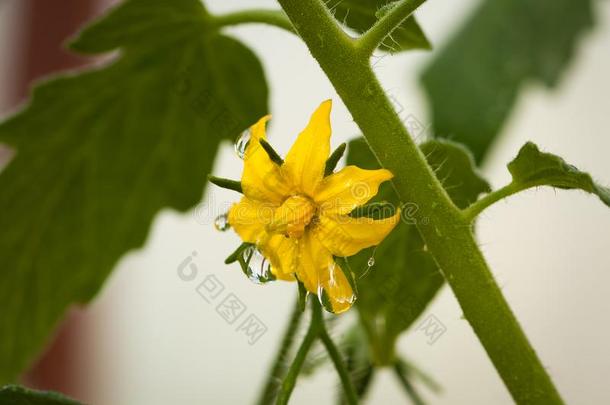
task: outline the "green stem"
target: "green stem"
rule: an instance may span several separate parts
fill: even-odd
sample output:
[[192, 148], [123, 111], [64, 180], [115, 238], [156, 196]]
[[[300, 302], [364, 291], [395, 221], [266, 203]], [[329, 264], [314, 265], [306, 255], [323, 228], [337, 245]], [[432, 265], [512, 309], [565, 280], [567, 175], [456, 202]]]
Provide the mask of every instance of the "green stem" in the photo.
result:
[[257, 402], [258, 405], [267, 405], [272, 403], [277, 393], [279, 386], [278, 382], [283, 378], [286, 372], [286, 359], [292, 347], [296, 333], [299, 327], [303, 314], [297, 302], [294, 307], [291, 316], [280, 345], [280, 349], [277, 354], [269, 373], [265, 384], [258, 401]]
[[[325, 329], [323, 322], [322, 321], [320, 331], [320, 337], [333, 363], [338, 374], [344, 390], [346, 400], [349, 405], [358, 405], [358, 397], [352, 381], [339, 351]], [[319, 311], [321, 310], [319, 303], [316, 302]]]
[[278, 0], [312, 54], [328, 77], [362, 131], [380, 164], [394, 173], [393, 184], [402, 201], [415, 203], [419, 208], [415, 215], [421, 234], [459, 302], [463, 312], [516, 402], [522, 404], [559, 404], [563, 403], [549, 376], [527, 339], [493, 277], [471, 231], [471, 224], [453, 203], [427, 163], [424, 156], [406, 130], [372, 71], [368, 57], [364, 56], [340, 27], [321, 0]]
[[463, 214], [467, 220], [471, 222], [485, 209], [498, 201], [523, 190], [522, 186], [515, 183], [511, 183], [501, 188], [486, 195], [465, 209], [463, 210]]
[[250, 9], [219, 15], [210, 16], [212, 23], [219, 27], [251, 23], [262, 23], [278, 27], [288, 31], [294, 33], [294, 29], [290, 21], [285, 14], [285, 13], [280, 10]]
[[413, 13], [425, 0], [404, 0], [394, 6], [381, 18], [364, 34], [356, 41], [356, 46], [361, 53], [369, 57], [385, 39], [389, 35]]
[[287, 404], [296, 383], [296, 381], [309, 351], [313, 343], [319, 335], [320, 330], [320, 326], [323, 322], [321, 312], [315, 309], [315, 304], [319, 305], [316, 299], [312, 299], [312, 320], [306, 335], [298, 350], [294, 360], [288, 371], [284, 380], [280, 388], [276, 403], [278, 405], [283, 405]]

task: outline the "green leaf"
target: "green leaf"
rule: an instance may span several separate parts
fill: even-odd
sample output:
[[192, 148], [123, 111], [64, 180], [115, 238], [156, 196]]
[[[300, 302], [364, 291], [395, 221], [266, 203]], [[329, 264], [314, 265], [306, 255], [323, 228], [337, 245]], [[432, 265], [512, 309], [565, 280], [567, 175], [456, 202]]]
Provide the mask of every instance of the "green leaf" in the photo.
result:
[[434, 170], [439, 179], [455, 204], [460, 208], [465, 208], [475, 201], [480, 194], [490, 192], [491, 188], [489, 184], [482, 176], [477, 169], [471, 152], [461, 144], [454, 142], [440, 139], [426, 142], [420, 145], [420, 148], [426, 156], [428, 162]]
[[58, 393], [47, 391], [37, 391], [28, 389], [20, 386], [10, 385], [0, 388], [0, 404], [7, 405], [79, 405], [80, 403], [74, 400], [68, 398]]
[[[342, 336], [339, 345], [345, 360], [345, 365], [351, 379], [358, 398], [362, 400], [364, 399], [371, 385], [374, 376], [375, 366], [369, 348], [369, 343], [366, 333], [360, 324], [355, 324]], [[349, 404], [345, 396], [344, 389], [338, 392], [337, 404], [342, 405]]]
[[94, 296], [120, 257], [128, 251], [142, 246], [154, 217], [164, 206], [183, 212], [199, 202], [219, 144], [232, 138], [267, 112], [267, 87], [262, 68], [256, 56], [239, 42], [212, 30], [206, 23], [205, 12], [200, 0], [128, 0], [84, 31], [70, 46], [84, 54], [121, 50], [116, 60], [104, 68], [59, 77], [36, 86], [30, 106], [0, 125], [0, 140], [17, 148], [17, 155], [0, 175], [0, 309], [0, 383], [14, 380], [39, 351], [67, 307], [73, 303], [86, 303]]
[[[389, 2], [386, 0], [344, 0], [331, 4], [335, 18], [340, 22], [360, 33], [366, 32], [389, 7], [391, 8], [393, 2]], [[431, 46], [423, 31], [414, 17], [409, 17], [386, 39], [379, 48], [386, 51], [399, 52], [414, 49], [431, 49]]]
[[610, 206], [610, 189], [597, 184], [588, 173], [582, 172], [575, 167], [565, 162], [561, 157], [548, 153], [541, 152], [535, 144], [528, 142], [523, 146], [514, 160], [508, 164], [508, 168], [513, 178], [513, 182], [516, 186], [516, 188], [521, 190], [533, 187], [546, 185], [564, 189], [580, 189], [598, 196], [605, 205]]
[[425, 71], [422, 78], [430, 103], [434, 132], [440, 137], [447, 137], [464, 144], [472, 150], [478, 162], [501, 131], [511, 111], [523, 86], [536, 81], [551, 87], [556, 86], [573, 55], [579, 37], [593, 25], [592, 0], [485, 0]]
[[395, 215], [396, 211], [396, 205], [392, 203], [385, 201], [379, 201], [366, 204], [355, 208], [349, 215], [354, 218], [358, 218], [363, 217], [372, 218], [377, 220], [382, 219], [389, 218]]
[[[359, 295], [356, 304], [368, 332], [376, 362], [388, 365], [394, 361], [394, 344], [397, 337], [415, 321], [434, 297], [444, 282], [443, 278], [433, 258], [427, 250], [416, 226], [413, 214], [419, 207], [407, 204], [403, 205], [402, 220], [389, 236], [375, 249], [369, 249], [349, 258], [350, 267], [356, 274], [359, 287]], [[457, 205], [463, 208], [476, 199], [478, 195], [489, 190], [489, 185], [477, 172], [472, 158], [462, 146], [446, 141], [430, 141], [420, 146], [429, 162]], [[364, 140], [360, 138], [349, 142], [348, 163], [369, 169], [378, 168], [378, 163]], [[383, 184], [376, 199], [397, 202], [397, 198], [391, 185]], [[369, 257], [374, 257], [375, 265], [369, 268]], [[427, 226], [427, 222], [420, 225]]]

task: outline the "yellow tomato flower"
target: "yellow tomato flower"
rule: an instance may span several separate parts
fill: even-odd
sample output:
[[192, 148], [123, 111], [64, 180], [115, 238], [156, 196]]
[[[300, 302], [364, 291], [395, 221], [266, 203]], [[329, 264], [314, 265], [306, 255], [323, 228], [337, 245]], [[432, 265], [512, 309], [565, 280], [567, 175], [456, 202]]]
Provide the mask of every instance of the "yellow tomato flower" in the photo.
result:
[[250, 140], [244, 155], [244, 167], [241, 184], [244, 196], [239, 203], [232, 206], [228, 214], [229, 224], [245, 242], [254, 243], [271, 264], [271, 270], [277, 279], [295, 280], [295, 276], [312, 294], [317, 294], [327, 310], [338, 313], [349, 309], [355, 298], [351, 285], [333, 256], [344, 257], [353, 255], [365, 248], [379, 244], [396, 225], [400, 217], [399, 209], [393, 217], [377, 220], [365, 217], [354, 218], [348, 214], [375, 196], [381, 183], [392, 178], [392, 173], [387, 170], [366, 170], [353, 166], [348, 166], [338, 172], [325, 176], [325, 165], [330, 153], [330, 115], [332, 102], [328, 100], [322, 103], [314, 113], [305, 129], [299, 136], [281, 165], [271, 159], [260, 141], [265, 139], [265, 126], [270, 116], [264, 117], [250, 128]]

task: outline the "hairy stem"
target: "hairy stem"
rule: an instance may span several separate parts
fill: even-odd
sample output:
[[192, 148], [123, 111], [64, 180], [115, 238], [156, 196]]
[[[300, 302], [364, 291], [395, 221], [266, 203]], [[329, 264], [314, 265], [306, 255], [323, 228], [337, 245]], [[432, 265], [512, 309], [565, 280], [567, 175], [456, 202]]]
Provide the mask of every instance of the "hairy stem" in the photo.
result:
[[522, 404], [561, 404], [562, 400], [499, 289], [473, 236], [470, 223], [453, 203], [427, 163], [424, 156], [409, 135], [372, 71], [368, 57], [364, 57], [355, 43], [339, 26], [321, 0], [278, 0], [299, 34], [334, 86], [360, 128], [381, 165], [394, 173], [393, 184], [402, 201], [415, 203], [419, 208], [415, 216], [422, 236], [458, 300], [465, 315], [516, 402]]
[[385, 39], [389, 35], [412, 14], [414, 10], [422, 4], [426, 0], [403, 0], [395, 5], [364, 34], [356, 41], [356, 45], [360, 52], [368, 57], [372, 54], [375, 50]]
[[462, 211], [466, 219], [471, 222], [485, 209], [498, 201], [523, 190], [524, 187], [515, 183], [511, 183], [502, 188], [494, 191], [486, 195]]
[[257, 403], [259, 405], [267, 405], [273, 403], [279, 387], [279, 383], [286, 373], [286, 363], [287, 357], [291, 350], [295, 336], [301, 322], [303, 312], [302, 312], [297, 302], [294, 307], [288, 324], [281, 342], [280, 347], [269, 373], [265, 384]]
[[262, 23], [274, 26], [288, 31], [294, 33], [293, 27], [290, 21], [285, 14], [285, 13], [280, 10], [250, 9], [219, 15], [209, 16], [213, 24], [219, 27], [251, 23]]

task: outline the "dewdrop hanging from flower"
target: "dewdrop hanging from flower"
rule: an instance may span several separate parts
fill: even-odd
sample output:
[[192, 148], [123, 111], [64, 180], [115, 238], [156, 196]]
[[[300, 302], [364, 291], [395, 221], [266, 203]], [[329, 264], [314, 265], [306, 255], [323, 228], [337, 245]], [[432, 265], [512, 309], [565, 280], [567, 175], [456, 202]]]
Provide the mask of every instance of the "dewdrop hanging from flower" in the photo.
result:
[[244, 166], [241, 183], [211, 178], [215, 184], [243, 192], [244, 196], [239, 203], [233, 205], [227, 214], [228, 223], [245, 243], [226, 262], [239, 261], [248, 275], [256, 281], [261, 282], [276, 279], [301, 282], [309, 293], [316, 294], [326, 310], [339, 314], [350, 308], [355, 299], [354, 290], [345, 272], [333, 258], [351, 256], [365, 248], [379, 244], [398, 223], [400, 216], [399, 210], [391, 217], [377, 220], [366, 217], [353, 217], [348, 214], [375, 196], [381, 183], [392, 178], [392, 173], [385, 169], [366, 170], [353, 166], [348, 166], [337, 172], [332, 172], [345, 147], [345, 144], [329, 158], [331, 129], [330, 123], [331, 101], [327, 100], [321, 104], [311, 117], [307, 126], [298, 137], [284, 160], [266, 143], [265, 128], [270, 116], [265, 116], [250, 128], [249, 139], [239, 139], [237, 147], [243, 152]]

